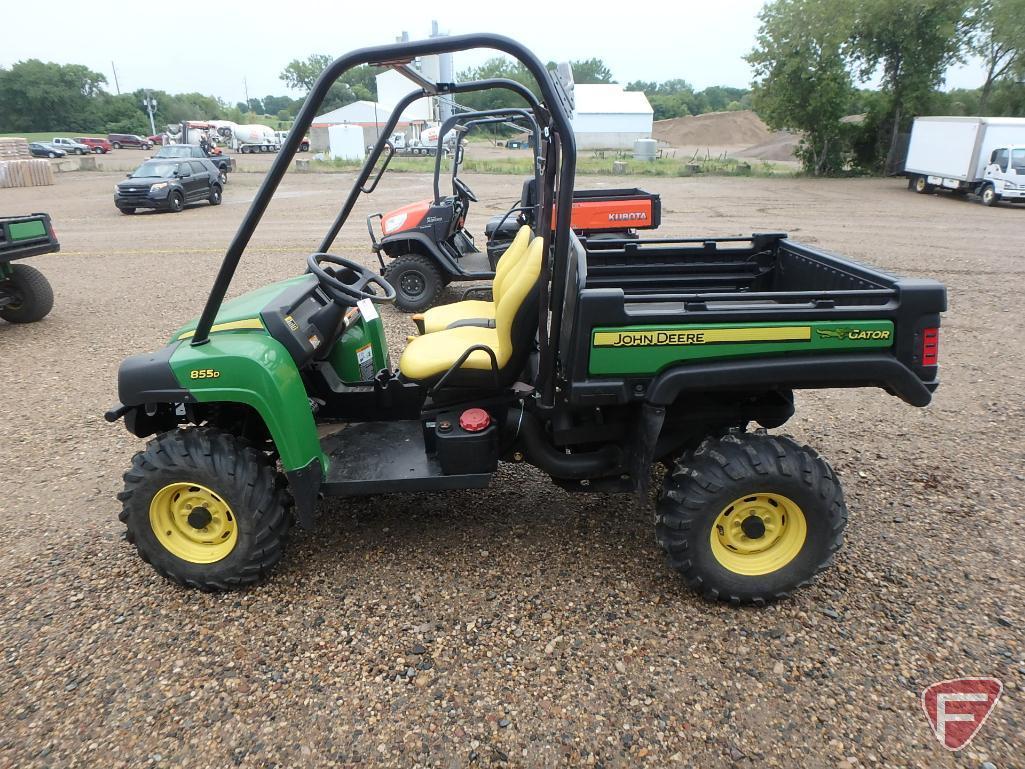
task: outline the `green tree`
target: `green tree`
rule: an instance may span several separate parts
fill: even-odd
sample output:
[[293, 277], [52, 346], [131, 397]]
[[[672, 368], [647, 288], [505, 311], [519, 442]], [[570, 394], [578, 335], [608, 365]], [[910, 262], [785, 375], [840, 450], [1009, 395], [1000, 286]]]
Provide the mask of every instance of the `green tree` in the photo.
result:
[[797, 154], [805, 170], [816, 175], [841, 172], [847, 159], [847, 126], [841, 122], [854, 92], [852, 80], [847, 69], [842, 49], [844, 38], [832, 21], [832, 3], [820, 0], [775, 0], [765, 5], [759, 16], [761, 24], [755, 48], [746, 58], [754, 70], [754, 106], [770, 127], [801, 132], [802, 136]]
[[[524, 85], [536, 94], [538, 90], [536, 81], [528, 70], [519, 62], [503, 56], [497, 56], [489, 59], [479, 66], [459, 72], [456, 79], [460, 82], [493, 78], [511, 79]], [[473, 110], [487, 110], [505, 107], [525, 107], [525, 101], [513, 92], [505, 89], [491, 89], [489, 90], [459, 94], [456, 99], [459, 104]]]
[[0, 69], [0, 131], [45, 131], [49, 130], [92, 131], [98, 118], [96, 98], [101, 92], [106, 77], [81, 65], [72, 64], [66, 65], [32, 59], [16, 63], [9, 69]]
[[971, 43], [971, 51], [982, 59], [986, 67], [986, 78], [982, 87], [977, 109], [982, 115], [986, 112], [995, 84], [1003, 78], [1016, 75], [1020, 76], [1025, 68], [1025, 0], [978, 0], [975, 10], [975, 35]]
[[[361, 65], [345, 73], [330, 89], [321, 107], [324, 112], [332, 110], [359, 100], [377, 101], [376, 76], [383, 68]], [[297, 59], [290, 62], [281, 73], [280, 78], [291, 88], [308, 93], [320, 75], [332, 61], [331, 57], [325, 54], [314, 54], [304, 59]], [[302, 102], [298, 102], [294, 108], [296, 114]]]
[[[592, 58], [585, 60], [570, 61], [575, 83], [592, 84], [613, 83], [613, 74], [601, 58]], [[554, 63], [550, 63], [549, 68], [554, 69]]]
[[894, 155], [901, 132], [907, 130], [913, 117], [922, 113], [949, 66], [962, 59], [971, 39], [970, 34], [974, 19], [967, 0], [863, 0], [855, 4], [842, 4], [834, 10], [838, 19], [850, 18], [850, 52], [862, 81], [879, 76], [882, 91], [887, 97], [882, 113], [874, 115], [865, 125], [874, 127], [875, 136], [866, 136], [860, 153], [862, 163], [868, 160], [878, 169], [886, 166]]

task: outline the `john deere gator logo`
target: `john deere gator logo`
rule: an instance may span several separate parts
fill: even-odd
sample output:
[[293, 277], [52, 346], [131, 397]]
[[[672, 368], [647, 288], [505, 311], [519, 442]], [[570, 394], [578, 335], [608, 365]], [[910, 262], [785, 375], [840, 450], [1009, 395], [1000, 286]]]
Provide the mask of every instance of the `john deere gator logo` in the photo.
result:
[[815, 328], [816, 334], [823, 339], [850, 340], [890, 340], [892, 331], [884, 329], [865, 329], [857, 328], [839, 327], [837, 328]]

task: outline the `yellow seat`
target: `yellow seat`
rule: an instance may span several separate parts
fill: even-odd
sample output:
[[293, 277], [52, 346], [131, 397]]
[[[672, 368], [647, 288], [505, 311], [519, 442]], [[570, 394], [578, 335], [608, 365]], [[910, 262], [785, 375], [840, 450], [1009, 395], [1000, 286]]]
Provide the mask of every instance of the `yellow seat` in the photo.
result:
[[466, 323], [483, 326], [491, 325], [495, 317], [495, 308], [509, 282], [510, 276], [514, 275], [529, 247], [532, 235], [530, 228], [525, 225], [520, 228], [512, 242], [506, 250], [499, 258], [492, 286], [493, 301], [475, 300], [466, 300], [432, 308], [422, 315], [423, 333], [427, 334], [446, 329], [456, 323]]
[[[524, 366], [536, 335], [539, 293], [539, 281], [543, 256], [544, 238], [533, 239], [522, 260], [522, 265], [505, 285], [495, 308], [495, 327], [459, 326], [412, 338], [399, 360], [400, 373], [409, 380], [431, 382], [446, 373], [468, 349], [476, 345], [486, 346], [496, 355], [499, 385], [504, 385], [514, 381]], [[446, 383], [460, 386], [487, 385], [494, 381], [490, 356], [482, 349], [473, 352]]]

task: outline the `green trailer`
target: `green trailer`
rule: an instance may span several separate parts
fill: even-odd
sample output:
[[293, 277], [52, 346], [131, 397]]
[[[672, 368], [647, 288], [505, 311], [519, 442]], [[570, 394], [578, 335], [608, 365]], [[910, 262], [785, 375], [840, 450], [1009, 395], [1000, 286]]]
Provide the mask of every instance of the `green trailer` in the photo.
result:
[[[118, 374], [119, 400], [105, 416], [148, 442], [125, 473], [120, 517], [141, 557], [168, 579], [203, 590], [234, 589], [259, 581], [282, 559], [291, 525], [314, 527], [318, 498], [481, 488], [491, 483], [500, 463], [529, 463], [568, 491], [628, 494], [645, 501], [659, 465], [667, 468], [657, 497], [655, 534], [669, 564], [703, 597], [760, 605], [786, 595], [825, 568], [841, 545], [847, 517], [840, 480], [816, 451], [776, 432], [795, 412], [795, 392], [807, 388], [879, 388], [919, 408], [928, 404], [938, 384], [938, 332], [946, 289], [934, 280], [899, 278], [769, 232], [749, 237], [603, 242], [592, 250], [570, 229], [576, 155], [568, 72], [550, 73], [532, 53], [506, 37], [470, 34], [364, 49], [340, 57], [319, 77], [228, 250], [201, 316], [176, 330], [159, 350], [125, 358]], [[374, 189], [388, 161], [387, 141], [399, 116], [417, 99], [499, 88], [522, 97], [540, 127], [540, 202], [534, 230], [521, 229], [497, 263], [493, 302], [469, 301], [445, 307], [443, 328], [409, 338], [396, 365], [390, 359], [378, 306], [395, 300], [395, 289], [364, 261], [329, 253], [359, 196]], [[346, 71], [363, 63], [390, 67], [410, 79], [414, 89], [395, 107], [334, 222], [298, 274], [225, 302], [227, 289], [252, 235], [330, 87]], [[539, 94], [506, 79], [434, 84], [405, 63], [418, 57], [477, 48], [495, 49], [519, 59], [535, 78]]]

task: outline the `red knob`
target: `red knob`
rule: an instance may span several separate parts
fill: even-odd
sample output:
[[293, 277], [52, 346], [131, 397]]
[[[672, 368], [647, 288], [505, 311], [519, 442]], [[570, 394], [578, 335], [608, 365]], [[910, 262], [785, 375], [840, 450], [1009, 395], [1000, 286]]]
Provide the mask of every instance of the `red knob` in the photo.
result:
[[461, 428], [468, 432], [477, 432], [485, 430], [491, 423], [491, 418], [488, 412], [483, 409], [477, 408], [466, 409], [460, 416], [459, 423]]

